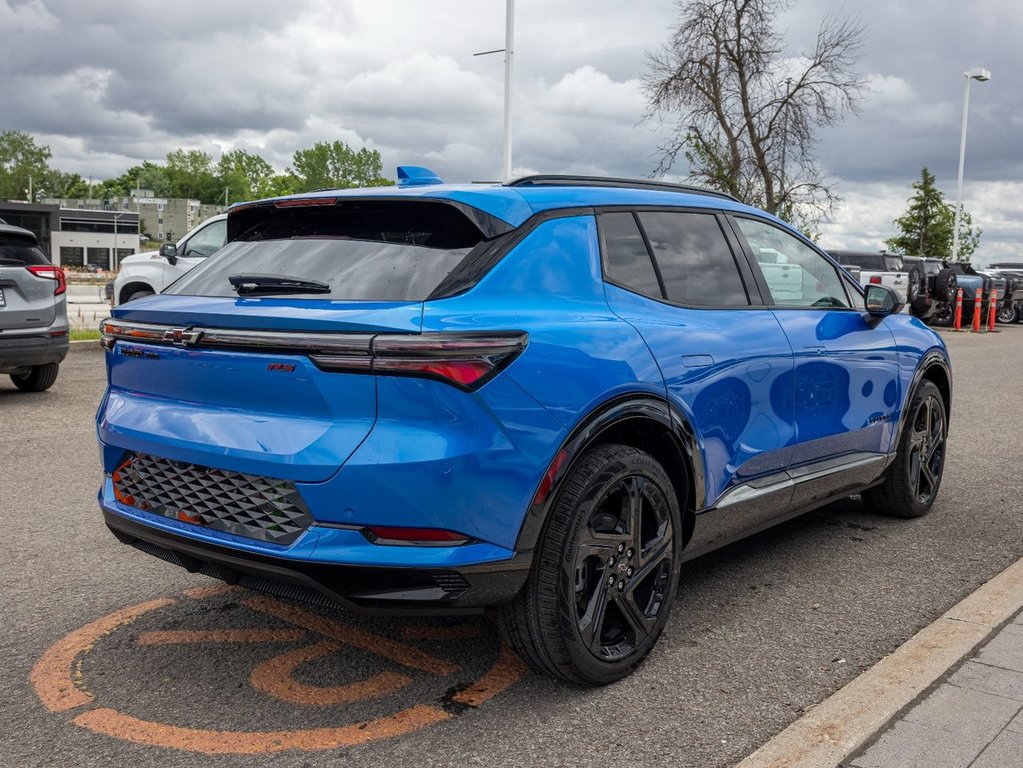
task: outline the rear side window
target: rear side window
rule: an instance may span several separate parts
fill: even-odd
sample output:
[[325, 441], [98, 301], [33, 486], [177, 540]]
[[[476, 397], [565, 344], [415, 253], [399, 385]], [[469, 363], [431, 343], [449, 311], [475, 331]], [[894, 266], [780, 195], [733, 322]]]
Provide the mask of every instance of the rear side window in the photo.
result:
[[704, 307], [739, 306], [749, 305], [749, 300], [733, 254], [714, 214], [679, 212], [642, 212], [637, 215], [652, 249], [670, 301], [688, 306]]
[[0, 267], [16, 267], [40, 265], [46, 265], [50, 263], [48, 259], [36, 245], [26, 238], [4, 235], [0, 235]]
[[[165, 293], [224, 297], [237, 295], [228, 279], [236, 275], [280, 275], [329, 284], [330, 292], [293, 296], [310, 299], [424, 301], [450, 272], [484, 239], [480, 230], [459, 210], [444, 203], [347, 201], [338, 204], [288, 207], [261, 206], [230, 215], [241, 216], [242, 230], [222, 250], [175, 282]], [[238, 226], [229, 222], [228, 231], [238, 231]]]
[[606, 274], [612, 282], [644, 295], [659, 299], [663, 297], [651, 257], [637, 224], [633, 213], [628, 212], [602, 214], [600, 218], [605, 248]]

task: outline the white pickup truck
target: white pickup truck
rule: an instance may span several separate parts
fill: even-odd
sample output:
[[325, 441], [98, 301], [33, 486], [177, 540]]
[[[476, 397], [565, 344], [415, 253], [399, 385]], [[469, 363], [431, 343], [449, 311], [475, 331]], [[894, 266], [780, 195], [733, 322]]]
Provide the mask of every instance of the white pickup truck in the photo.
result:
[[224, 246], [227, 238], [226, 214], [220, 214], [207, 219], [192, 230], [176, 243], [164, 243], [157, 252], [146, 252], [132, 255], [123, 259], [110, 296], [111, 304], [115, 306], [140, 298], [158, 293], [186, 272], [201, 263], [206, 258]]
[[885, 286], [893, 290], [906, 302], [909, 282], [907, 273], [899, 271], [903, 269], [902, 256], [881, 252], [872, 252], [837, 250], [829, 250], [828, 253], [840, 264], [847, 267], [858, 267], [860, 271], [859, 276], [862, 285], [876, 284]]

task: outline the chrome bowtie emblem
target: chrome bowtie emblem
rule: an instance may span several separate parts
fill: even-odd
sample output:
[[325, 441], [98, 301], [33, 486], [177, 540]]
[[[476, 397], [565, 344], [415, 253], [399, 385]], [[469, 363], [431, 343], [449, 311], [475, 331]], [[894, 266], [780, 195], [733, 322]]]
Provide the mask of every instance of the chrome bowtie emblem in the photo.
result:
[[193, 331], [186, 329], [170, 329], [165, 332], [163, 339], [169, 341], [173, 344], [179, 346], [191, 346], [196, 344], [202, 335], [202, 331]]

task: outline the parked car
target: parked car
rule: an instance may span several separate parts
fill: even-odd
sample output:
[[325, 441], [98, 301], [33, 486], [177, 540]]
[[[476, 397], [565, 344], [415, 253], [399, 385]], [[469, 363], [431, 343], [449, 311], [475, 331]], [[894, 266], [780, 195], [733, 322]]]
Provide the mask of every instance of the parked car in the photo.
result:
[[842, 266], [859, 268], [859, 280], [862, 285], [883, 285], [895, 291], [904, 304], [909, 300], [908, 288], [912, 275], [908, 275], [903, 272], [902, 256], [880, 252], [870, 252], [843, 250], [829, 250], [828, 252]]
[[164, 243], [158, 251], [134, 254], [123, 259], [112, 289], [112, 302], [114, 306], [156, 294], [225, 245], [227, 236], [226, 213], [208, 219], [193, 229], [176, 243]]
[[977, 293], [980, 292], [981, 304], [981, 324], [987, 321], [991, 292], [993, 289], [998, 290], [1000, 296], [1004, 295], [1005, 283], [1004, 278], [993, 278], [977, 271], [968, 263], [946, 261], [942, 264], [947, 268], [952, 270], [956, 275], [957, 286], [963, 290], [963, 321], [972, 323]]
[[911, 314], [931, 324], [942, 326], [951, 325], [954, 319], [954, 305], [958, 285], [956, 272], [946, 267], [942, 261], [935, 258], [911, 256], [903, 256], [903, 269], [907, 274], [908, 303]]
[[1023, 269], [995, 268], [981, 269], [981, 273], [996, 279], [1000, 278], [1005, 282], [1004, 287], [999, 294], [999, 302], [996, 316], [999, 323], [1008, 324], [1023, 321]]
[[66, 300], [66, 280], [63, 270], [52, 264], [39, 248], [37, 238], [30, 230], [0, 223], [0, 374], [7, 374], [21, 391], [38, 392], [50, 388], [57, 378], [59, 366], [69, 350], [69, 329]]
[[106, 523], [122, 542], [190, 570], [287, 597], [371, 612], [494, 610], [506, 638], [533, 669], [579, 683], [604, 684], [627, 675], [649, 654], [667, 621], [684, 561], [832, 500], [859, 493], [868, 508], [904, 518], [929, 512], [941, 485], [952, 385], [948, 356], [940, 336], [900, 312], [901, 299], [884, 285], [860, 286], [803, 236], [774, 217], [716, 192], [652, 182], [536, 175], [502, 185], [447, 186], [425, 169], [400, 168], [401, 187], [318, 192], [234, 206], [227, 217], [228, 245], [155, 297], [121, 305], [102, 326], [109, 381], [96, 418], [105, 477], [99, 498]]

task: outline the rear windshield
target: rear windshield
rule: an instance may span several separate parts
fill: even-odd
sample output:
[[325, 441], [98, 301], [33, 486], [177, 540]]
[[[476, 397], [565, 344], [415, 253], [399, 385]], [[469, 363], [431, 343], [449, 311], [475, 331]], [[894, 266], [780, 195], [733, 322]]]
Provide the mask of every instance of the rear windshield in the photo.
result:
[[838, 252], [838, 260], [840, 264], [858, 266], [863, 270], [872, 271], [898, 271], [901, 266], [901, 258], [894, 256], [888, 256], [881, 254]]
[[[229, 231], [238, 232], [233, 241], [169, 287], [164, 293], [224, 297], [237, 295], [228, 278], [238, 275], [267, 275], [297, 278], [328, 284], [329, 291], [306, 294], [292, 293], [287, 295], [308, 299], [422, 301], [484, 240], [481, 232], [461, 211], [447, 204], [415, 201], [387, 202], [345, 202], [339, 204], [281, 208], [262, 206], [230, 214], [238, 218], [229, 224]], [[269, 290], [258, 295], [275, 295]]]
[[0, 235], [0, 267], [17, 267], [49, 264], [50, 262], [40, 249], [25, 238], [4, 235]]

